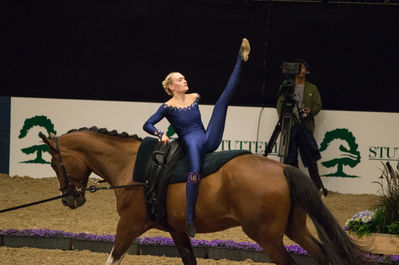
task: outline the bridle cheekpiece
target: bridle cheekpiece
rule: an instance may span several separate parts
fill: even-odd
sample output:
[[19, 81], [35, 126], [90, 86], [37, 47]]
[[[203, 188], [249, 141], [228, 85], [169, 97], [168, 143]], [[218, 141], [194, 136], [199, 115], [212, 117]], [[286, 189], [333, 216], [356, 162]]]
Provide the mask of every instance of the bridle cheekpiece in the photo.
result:
[[[64, 181], [64, 187], [60, 187], [60, 191], [64, 194], [69, 194], [74, 196], [75, 197], [80, 197], [83, 193], [85, 189], [84, 187], [87, 182], [87, 180], [79, 180], [72, 177], [71, 176], [67, 171], [63, 162], [59, 146], [59, 137], [55, 137], [54, 140], [56, 144], [56, 153], [58, 156], [57, 165], [60, 170], [60, 172]], [[79, 189], [75, 186], [71, 184], [70, 179], [80, 183], [82, 187], [83, 188]]]

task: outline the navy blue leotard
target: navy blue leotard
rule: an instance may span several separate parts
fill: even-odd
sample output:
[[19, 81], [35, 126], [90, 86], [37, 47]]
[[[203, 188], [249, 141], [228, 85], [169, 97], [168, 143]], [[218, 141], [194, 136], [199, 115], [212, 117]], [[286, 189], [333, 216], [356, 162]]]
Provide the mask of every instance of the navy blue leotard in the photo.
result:
[[188, 157], [190, 162], [190, 174], [188, 180], [186, 191], [188, 212], [187, 221], [191, 222], [193, 217], [196, 198], [198, 191], [198, 185], [199, 178], [193, 181], [190, 177], [194, 174], [199, 177], [205, 153], [213, 152], [217, 149], [221, 142], [224, 130], [225, 123], [228, 105], [239, 82], [241, 71], [242, 62], [240, 56], [238, 56], [234, 69], [230, 77], [224, 90], [216, 103], [210, 120], [207, 129], [205, 129], [201, 120], [201, 116], [198, 105], [200, 99], [199, 95], [192, 104], [185, 108], [179, 108], [163, 104], [159, 107], [156, 113], [151, 116], [144, 124], [143, 129], [150, 134], [159, 136], [160, 132], [154, 125], [164, 118], [166, 118], [172, 126], [177, 134]]

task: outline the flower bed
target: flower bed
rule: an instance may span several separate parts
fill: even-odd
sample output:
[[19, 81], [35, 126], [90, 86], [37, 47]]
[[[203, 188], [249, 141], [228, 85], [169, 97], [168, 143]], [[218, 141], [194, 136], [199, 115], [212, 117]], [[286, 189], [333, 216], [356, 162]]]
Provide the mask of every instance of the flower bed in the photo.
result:
[[[1, 230], [0, 228], [0, 235], [23, 235], [33, 237], [61, 237], [75, 239], [83, 239], [97, 241], [102, 241], [115, 242], [115, 235], [96, 235], [84, 233], [78, 233], [66, 232], [58, 230], [40, 229], [29, 229], [19, 230], [13, 229]], [[232, 249], [238, 249], [258, 252], [262, 252], [263, 250], [258, 244], [249, 242], [238, 242], [230, 240], [211, 240], [213, 241], [191, 239], [192, 247], [214, 247]], [[146, 237], [140, 238], [140, 237], [134, 240], [134, 244], [145, 245], [151, 245], [174, 246], [174, 243], [172, 239], [167, 237]], [[297, 245], [286, 246], [287, 251], [300, 255], [307, 255], [306, 251]]]
[[399, 257], [391, 255], [390, 254], [399, 254], [399, 168], [399, 161], [395, 170], [392, 166], [389, 161], [385, 163], [381, 162], [383, 166], [382, 173], [378, 181], [372, 182], [380, 185], [382, 194], [379, 196], [379, 200], [370, 208], [374, 210], [361, 211], [357, 213], [351, 218], [346, 221], [344, 228], [352, 238], [371, 252], [381, 254], [387, 254], [389, 255], [383, 257], [392, 263], [399, 264]]
[[[72, 249], [87, 249], [92, 251], [109, 252], [115, 240], [115, 235], [95, 235], [83, 233], [73, 233], [56, 230], [42, 229], [30, 229], [20, 230], [12, 229], [0, 230], [0, 240], [4, 246], [18, 247], [59, 248], [67, 250]], [[241, 260], [250, 259], [261, 262], [270, 261], [267, 256], [263, 255], [262, 249], [258, 244], [249, 242], [237, 242], [230, 240], [214, 240], [210, 241], [191, 239], [192, 245], [195, 253], [198, 258], [205, 258], [220, 259], [225, 258], [233, 260]], [[174, 257], [179, 256], [172, 239], [167, 237], [145, 237], [136, 239], [127, 253], [132, 254], [170, 256]], [[284, 246], [298, 264], [308, 265], [313, 264], [314, 260], [308, 255], [304, 249], [297, 245]], [[399, 256], [372, 256], [368, 256], [374, 259], [381, 264], [399, 264]], [[58, 240], [64, 240], [62, 247], [56, 243]], [[44, 240], [47, 244], [43, 244]]]
[[[396, 233], [396, 230], [390, 229], [391, 225], [381, 225], [380, 219], [381, 211], [378, 207], [377, 209], [373, 211], [369, 210], [356, 213], [353, 217], [347, 220], [345, 224], [344, 230], [346, 230], [351, 238], [355, 240], [358, 244], [362, 246], [372, 253], [388, 255], [399, 255], [399, 237]], [[394, 257], [395, 261], [399, 261], [399, 257]], [[383, 233], [377, 233], [381, 231]]]
[[388, 223], [384, 222], [383, 223], [384, 207], [379, 207], [371, 212], [371, 210], [363, 211], [357, 213], [351, 218], [346, 221], [345, 225], [344, 230], [354, 233], [360, 238], [365, 235], [369, 235], [372, 233], [381, 233], [386, 234], [399, 235], [399, 223], [395, 222], [387, 224]]
[[[99, 252], [109, 252], [112, 248], [113, 243], [115, 240], [115, 235], [95, 235], [83, 233], [73, 233], [56, 230], [42, 229], [28, 229], [23, 230], [9, 229], [5, 230], [0, 230], [1, 239], [8, 238], [2, 241], [5, 246], [18, 247], [27, 246], [31, 247], [54, 248], [57, 246], [54, 239], [63, 239], [66, 245], [61, 249], [86, 249]], [[262, 248], [257, 244], [249, 242], [237, 242], [230, 240], [213, 240], [211, 241], [190, 239], [196, 256], [200, 258], [211, 258], [216, 259], [225, 258], [229, 258], [233, 260], [241, 260], [249, 258], [260, 261], [267, 261], [268, 259], [263, 253]], [[167, 237], [145, 237], [135, 239], [128, 253], [132, 254], [178, 256], [177, 250], [172, 239]], [[292, 255], [305, 256], [308, 254], [298, 244], [285, 247]], [[48, 240], [48, 244], [40, 244], [44, 240]]]

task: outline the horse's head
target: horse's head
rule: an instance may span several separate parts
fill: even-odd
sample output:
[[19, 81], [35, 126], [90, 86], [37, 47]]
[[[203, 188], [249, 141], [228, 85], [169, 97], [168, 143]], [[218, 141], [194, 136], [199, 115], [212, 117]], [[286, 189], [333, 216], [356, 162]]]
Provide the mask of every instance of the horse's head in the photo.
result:
[[62, 199], [62, 203], [72, 209], [82, 206], [86, 201], [85, 194], [85, 190], [87, 186], [88, 178], [91, 172], [83, 160], [76, 151], [68, 147], [68, 138], [58, 137], [51, 133], [49, 138], [43, 134], [39, 134], [44, 143], [48, 145], [50, 149], [50, 153], [52, 157], [51, 161], [51, 165], [57, 175], [60, 186], [60, 190], [64, 196]]

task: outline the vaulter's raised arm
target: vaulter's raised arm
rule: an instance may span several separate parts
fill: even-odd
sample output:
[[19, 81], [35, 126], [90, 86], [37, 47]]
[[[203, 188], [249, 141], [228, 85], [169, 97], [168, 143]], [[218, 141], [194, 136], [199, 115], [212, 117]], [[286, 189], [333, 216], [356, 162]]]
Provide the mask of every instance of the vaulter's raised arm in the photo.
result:
[[164, 118], [166, 114], [166, 108], [165, 104], [162, 104], [159, 108], [156, 113], [155, 113], [144, 123], [143, 127], [144, 131], [145, 131], [150, 134], [156, 136], [161, 140], [164, 133], [156, 128], [155, 125], [156, 124]]

